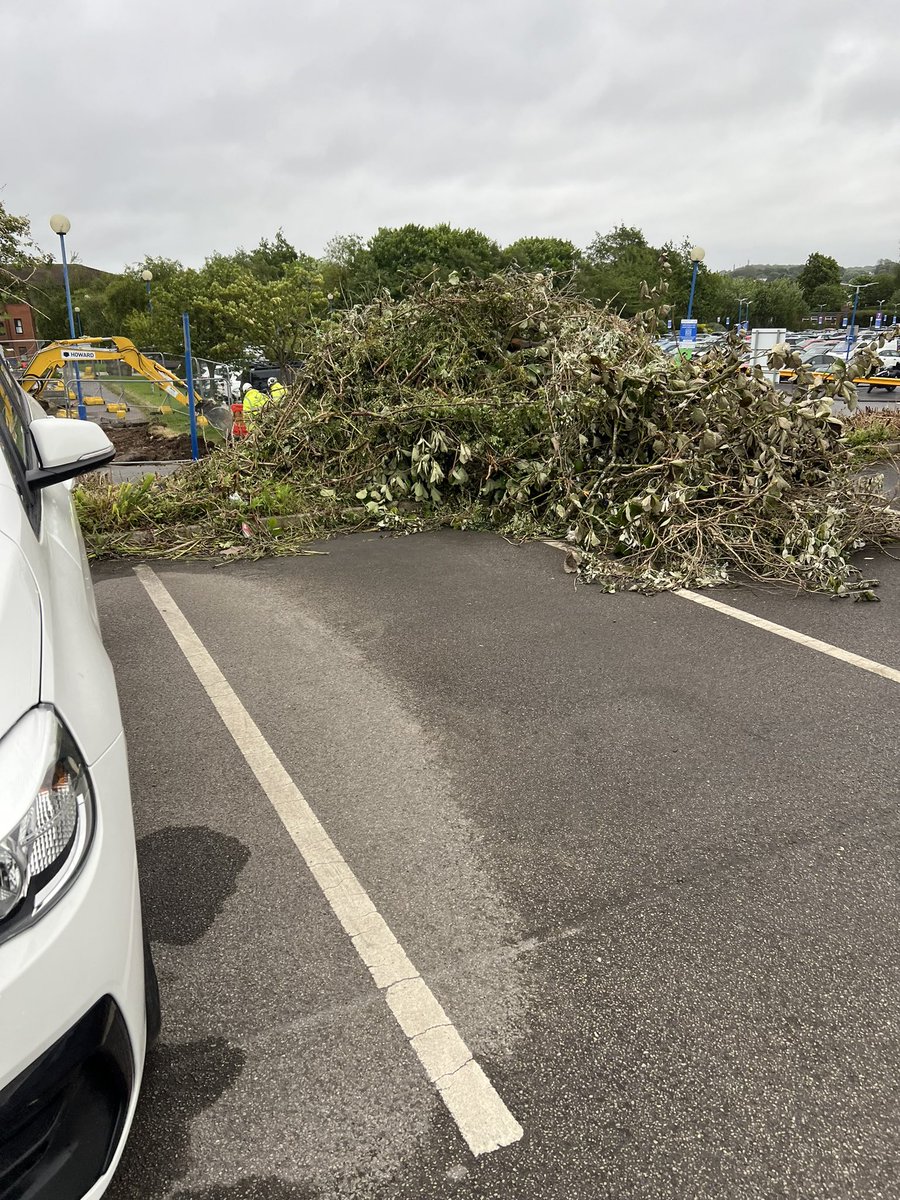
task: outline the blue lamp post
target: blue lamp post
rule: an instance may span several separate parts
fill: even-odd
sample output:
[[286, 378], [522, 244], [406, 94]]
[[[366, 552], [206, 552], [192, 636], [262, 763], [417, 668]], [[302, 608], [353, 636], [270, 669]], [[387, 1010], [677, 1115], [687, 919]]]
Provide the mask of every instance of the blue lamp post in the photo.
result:
[[873, 284], [860, 284], [854, 285], [854, 299], [847, 340], [847, 345], [845, 353], [845, 362], [849, 361], [849, 357], [855, 338], [856, 318], [859, 300], [859, 295], [862, 288], [874, 285]]
[[145, 283], [147, 298], [148, 314], [152, 317], [152, 308], [151, 285], [153, 277], [152, 272], [146, 268], [141, 273], [141, 278]]
[[[72, 304], [65, 243], [65, 235], [70, 231], [71, 223], [65, 215], [57, 213], [52, 215], [49, 222], [51, 230], [58, 235], [60, 241], [61, 255], [70, 336], [73, 341], [76, 337], [76, 332], [73, 308]], [[74, 365], [79, 420], [87, 420], [87, 413], [83, 399], [77, 361]]]
[[705, 250], [699, 246], [693, 246], [691, 250], [691, 260], [693, 265], [692, 272], [691, 286], [687, 314], [687, 319], [691, 320], [697, 278], [699, 267], [705, 256]]

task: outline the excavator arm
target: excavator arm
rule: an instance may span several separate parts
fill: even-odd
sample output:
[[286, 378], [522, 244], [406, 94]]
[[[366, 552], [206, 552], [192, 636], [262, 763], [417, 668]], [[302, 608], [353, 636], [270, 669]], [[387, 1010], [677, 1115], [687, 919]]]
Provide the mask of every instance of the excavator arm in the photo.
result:
[[21, 380], [21, 387], [37, 399], [57, 370], [71, 363], [120, 362], [130, 367], [132, 371], [158, 385], [169, 396], [184, 407], [188, 406], [187, 385], [161, 364], [141, 353], [129, 339], [122, 337], [84, 338], [56, 341], [41, 349], [31, 360]]

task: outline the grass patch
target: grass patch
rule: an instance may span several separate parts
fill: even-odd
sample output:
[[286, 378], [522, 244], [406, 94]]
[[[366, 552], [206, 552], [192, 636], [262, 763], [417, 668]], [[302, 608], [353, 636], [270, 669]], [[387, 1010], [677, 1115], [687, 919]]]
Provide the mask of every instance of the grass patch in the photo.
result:
[[845, 435], [845, 443], [851, 450], [854, 462], [859, 463], [867, 463], [896, 460], [900, 448], [900, 410], [887, 412], [856, 412], [846, 420]]
[[[162, 387], [150, 380], [109, 378], [101, 381], [106, 388], [114, 392], [127, 403], [140, 409], [150, 417], [154, 425], [160, 425], [180, 434], [190, 435], [190, 421], [188, 408], [166, 393]], [[221, 433], [209, 424], [198, 426], [198, 435], [211, 444], [220, 444], [223, 440]], [[171, 412], [159, 412], [162, 406], [171, 407]]]

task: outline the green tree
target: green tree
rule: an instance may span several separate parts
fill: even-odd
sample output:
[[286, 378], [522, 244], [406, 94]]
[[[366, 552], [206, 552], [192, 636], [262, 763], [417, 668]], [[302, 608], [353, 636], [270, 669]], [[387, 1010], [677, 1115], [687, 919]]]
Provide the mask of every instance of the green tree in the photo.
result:
[[398, 228], [380, 228], [367, 245], [367, 265], [377, 286], [385, 288], [393, 295], [399, 295], [407, 284], [436, 275], [445, 279], [452, 271], [483, 276], [497, 269], [502, 264], [498, 244], [476, 229], [457, 229], [445, 224], [428, 227], [409, 224]]
[[[62, 265], [51, 263], [48, 259], [34, 270], [27, 283], [27, 299], [34, 311], [38, 337], [44, 339], [68, 338], [70, 334], [67, 311]], [[93, 269], [76, 262], [69, 266], [69, 275], [73, 307], [81, 308], [83, 314], [90, 312], [93, 320], [84, 329], [91, 333], [106, 333], [97, 302], [102, 293], [119, 277]]]
[[802, 291], [795, 281], [785, 276], [774, 280], [760, 281], [753, 286], [751, 312], [753, 325], [759, 327], [783, 327], [787, 329], [795, 329], [799, 327], [809, 307]]
[[[737, 319], [738, 298], [747, 296], [751, 286], [746, 279], [723, 273], [710, 271], [702, 260], [698, 267], [692, 316], [701, 324], [714, 324], [720, 321], [724, 324], [728, 316]], [[681, 318], [687, 315], [694, 265], [691, 257], [692, 243], [688, 238], [677, 244], [667, 242], [659, 253], [666, 257], [670, 269], [667, 301], [672, 309], [673, 329], [677, 329]]]
[[13, 215], [0, 202], [0, 301], [24, 299], [28, 281], [39, 266], [47, 261], [32, 238], [28, 217]]
[[708, 324], [717, 322], [726, 323], [729, 316], [733, 323], [736, 318], [739, 298], [747, 295], [747, 280], [734, 277], [727, 273], [706, 271], [702, 270], [698, 275], [698, 285], [699, 301], [697, 308], [698, 319], [703, 323]]
[[[116, 297], [123, 305], [130, 299], [133, 305], [127, 316], [117, 315], [117, 332], [123, 331], [142, 349], [155, 349], [174, 356], [183, 353], [182, 313], [191, 312], [193, 349], [196, 354], [203, 356], [202, 344], [209, 331], [195, 328], [194, 312], [197, 296], [203, 294], [199, 271], [187, 269], [177, 260], [152, 257], [126, 269], [121, 294]], [[149, 309], [145, 286], [139, 276], [145, 267], [153, 273], [151, 288], [152, 314]]]
[[190, 312], [193, 348], [197, 355], [240, 365], [261, 357], [282, 363], [297, 359], [308, 331], [327, 308], [319, 263], [305, 255], [287, 263], [280, 275], [265, 280], [250, 270], [241, 251], [234, 256], [212, 255], [199, 271], [182, 270], [168, 278], [158, 290], [155, 286], [152, 318], [143, 304], [127, 317], [124, 330], [137, 344], [174, 354], [182, 351], [182, 312]]
[[558, 273], [568, 273], [574, 270], [581, 259], [581, 253], [571, 241], [554, 237], [523, 237], [503, 249], [501, 253], [501, 261], [503, 265], [516, 266], [531, 272], [537, 272], [548, 269]]
[[333, 303], [340, 307], [370, 300], [378, 288], [368, 250], [363, 238], [356, 234], [335, 236], [326, 245], [320, 264], [324, 290], [333, 295]]
[[239, 249], [233, 257], [236, 264], [246, 269], [256, 278], [263, 282], [271, 282], [282, 277], [300, 257], [296, 249], [284, 237], [283, 230], [279, 229], [271, 242], [262, 237], [256, 248], [249, 252]]
[[584, 253], [582, 265], [578, 273], [578, 283], [585, 295], [610, 305], [628, 317], [646, 307], [646, 303], [641, 297], [641, 284], [644, 280], [652, 285], [659, 277], [659, 252], [648, 244], [642, 231], [634, 227], [619, 225], [606, 235], [597, 234]]
[[840, 284], [830, 283], [823, 283], [816, 287], [809, 298], [811, 309], [823, 308], [828, 311], [836, 311], [842, 309], [847, 304], [847, 289]]
[[841, 286], [841, 269], [836, 259], [818, 252], [814, 252], [809, 255], [805, 264], [797, 279], [799, 285], [808, 303], [812, 304], [816, 303], [813, 297], [816, 290], [824, 285]]

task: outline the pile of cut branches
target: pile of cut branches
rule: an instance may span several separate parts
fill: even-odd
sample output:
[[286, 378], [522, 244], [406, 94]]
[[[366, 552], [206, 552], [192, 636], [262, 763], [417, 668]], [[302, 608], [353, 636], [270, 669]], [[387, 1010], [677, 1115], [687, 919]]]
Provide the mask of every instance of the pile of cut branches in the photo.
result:
[[279, 406], [267, 406], [252, 437], [219, 450], [187, 472], [138, 485], [88, 486], [78, 496], [88, 546], [96, 556], [295, 553], [315, 537], [366, 526], [401, 532], [440, 525], [498, 530], [512, 537], [552, 536], [566, 539], [579, 555], [581, 576], [609, 587], [663, 588], [710, 585], [740, 575], [842, 594], [860, 585], [849, 556], [862, 544], [900, 537], [900, 528], [873, 481], [855, 479], [841, 419], [833, 415], [834, 399], [855, 404], [854, 371], [865, 369], [861, 361], [819, 382], [784, 351], [773, 358], [800, 371], [792, 396], [771, 385], [759, 367], [749, 372], [737, 340], [701, 359], [668, 358], [657, 347], [658, 308], [629, 321], [555, 288], [551, 276], [511, 274], [467, 282], [455, 280], [347, 311], [320, 327], [305, 363], [302, 381]]

